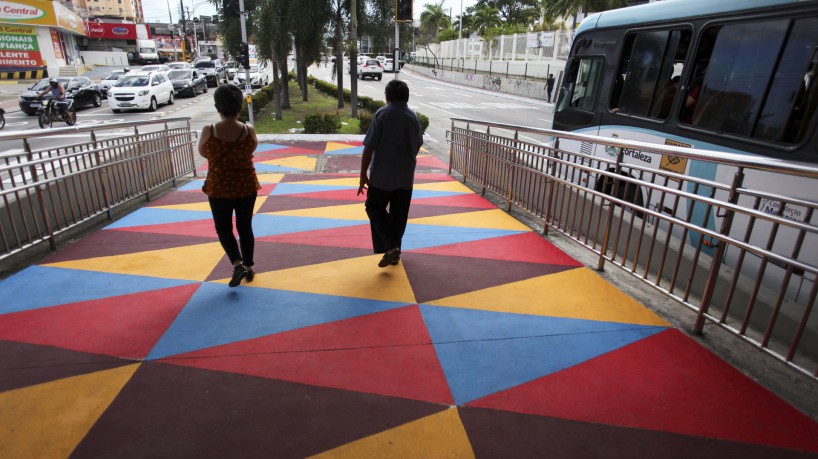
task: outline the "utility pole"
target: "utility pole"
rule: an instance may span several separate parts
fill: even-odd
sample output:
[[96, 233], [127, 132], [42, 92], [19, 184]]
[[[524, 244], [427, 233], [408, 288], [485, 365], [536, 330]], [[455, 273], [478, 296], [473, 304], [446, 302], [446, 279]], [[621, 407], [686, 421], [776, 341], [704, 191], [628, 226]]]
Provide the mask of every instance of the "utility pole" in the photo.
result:
[[182, 37], [181, 41], [182, 51], [182, 59], [187, 62], [187, 32], [186, 27], [184, 6], [182, 0], [180, 0], [180, 14], [182, 25]]
[[[357, 0], [351, 0], [350, 40], [350, 51], [349, 55], [350, 61], [350, 88], [351, 98], [350, 102], [352, 106], [351, 109], [351, 115], [353, 118], [357, 118]], [[343, 69], [343, 61], [341, 64], [341, 69]]]
[[[248, 108], [248, 115], [250, 124], [254, 124], [254, 117], [252, 103], [252, 97], [250, 81], [250, 71], [249, 66], [245, 66], [245, 96]], [[239, 13], [241, 29], [242, 42], [249, 44], [246, 25], [246, 16], [244, 0], [239, 0]]]
[[396, 15], [395, 26], [395, 47], [393, 53], [393, 71], [394, 79], [399, 79], [399, 73], [400, 65], [399, 58], [400, 54], [399, 45], [399, 28], [400, 22], [398, 21]]

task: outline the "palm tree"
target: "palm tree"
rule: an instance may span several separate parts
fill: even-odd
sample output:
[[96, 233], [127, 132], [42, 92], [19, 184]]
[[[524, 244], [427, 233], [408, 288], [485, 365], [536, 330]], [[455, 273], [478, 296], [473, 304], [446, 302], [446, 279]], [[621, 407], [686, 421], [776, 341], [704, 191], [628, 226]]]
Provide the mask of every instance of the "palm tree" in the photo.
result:
[[288, 17], [289, 28], [293, 35], [296, 53], [296, 68], [304, 102], [308, 100], [307, 68], [313, 62], [317, 61], [320, 57], [323, 45], [324, 28], [329, 22], [332, 16], [332, 11], [328, 0], [299, 0], [298, 7], [290, 9]]
[[424, 10], [420, 16], [420, 28], [422, 32], [435, 37], [440, 31], [449, 27], [451, 23], [450, 18], [444, 10], [443, 6], [444, 0], [440, 0], [440, 2], [435, 4], [428, 4], [424, 5]]
[[495, 27], [499, 27], [501, 23], [499, 16], [499, 9], [487, 6], [477, 10], [474, 12], [472, 24], [473, 30], [482, 35], [487, 31]]
[[627, 0], [543, 0], [542, 7], [545, 16], [558, 17], [565, 17], [576, 16], [580, 11], [587, 12], [598, 12], [623, 7], [627, 5]]

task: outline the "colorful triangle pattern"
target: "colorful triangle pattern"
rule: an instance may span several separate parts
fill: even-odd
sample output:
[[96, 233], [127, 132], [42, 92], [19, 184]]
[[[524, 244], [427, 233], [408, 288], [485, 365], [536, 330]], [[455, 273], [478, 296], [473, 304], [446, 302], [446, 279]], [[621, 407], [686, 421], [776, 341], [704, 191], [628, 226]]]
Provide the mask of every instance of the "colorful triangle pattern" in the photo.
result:
[[818, 454], [818, 425], [669, 325], [663, 319], [448, 174], [446, 163], [427, 153], [419, 155], [410, 216], [397, 265], [378, 269], [363, 197], [357, 195], [361, 142], [261, 142], [254, 157], [262, 187], [254, 209], [255, 277], [236, 288], [227, 287], [232, 268], [216, 236], [201, 179], [193, 180], [37, 263], [0, 281], [0, 456], [17, 457], [309, 457], [526, 457], [552, 453], [557, 456], [607, 456], [615, 444], [620, 456], [661, 457], [680, 451], [722, 457], [766, 456], [779, 457]]

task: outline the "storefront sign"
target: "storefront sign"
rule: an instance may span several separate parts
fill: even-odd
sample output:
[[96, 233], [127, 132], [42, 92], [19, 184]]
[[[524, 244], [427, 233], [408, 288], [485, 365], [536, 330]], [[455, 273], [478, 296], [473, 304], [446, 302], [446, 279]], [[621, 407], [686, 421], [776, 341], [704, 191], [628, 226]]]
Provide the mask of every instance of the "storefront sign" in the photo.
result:
[[[26, 22], [45, 17], [47, 12], [35, 6], [13, 2], [5, 1], [0, 1], [0, 21], [9, 22], [18, 22], [16, 21]], [[38, 2], [50, 6], [50, 3]]]
[[125, 39], [134, 40], [138, 38], [135, 24], [107, 23], [88, 22], [88, 36], [92, 38], [119, 39]]
[[85, 27], [81, 18], [72, 11], [56, 1], [26, 0], [18, 0], [14, 1], [0, 0], [0, 23], [14, 23], [57, 27], [63, 30], [78, 34], [85, 35]]
[[43, 62], [34, 28], [25, 26], [4, 25], [0, 27], [0, 67], [41, 67]]
[[63, 59], [59, 38], [58, 34], [56, 30], [52, 28], [50, 30], [53, 48], [54, 48], [55, 56], [58, 59]]

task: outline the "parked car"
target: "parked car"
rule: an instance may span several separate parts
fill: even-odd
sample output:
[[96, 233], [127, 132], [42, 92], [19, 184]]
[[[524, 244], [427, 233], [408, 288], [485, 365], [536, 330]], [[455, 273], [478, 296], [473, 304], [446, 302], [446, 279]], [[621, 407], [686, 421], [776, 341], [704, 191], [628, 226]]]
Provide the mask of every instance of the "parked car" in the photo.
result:
[[[57, 80], [62, 84], [65, 89], [67, 98], [73, 99], [73, 107], [78, 108], [89, 105], [97, 107], [101, 106], [103, 97], [98, 86], [86, 77], [79, 76], [77, 77], [58, 77]], [[51, 98], [50, 92], [39, 99], [38, 94], [49, 87], [49, 82], [50, 78], [43, 78], [23, 93], [20, 97], [18, 101], [21, 111], [30, 116], [35, 115], [37, 111], [45, 102]]]
[[214, 87], [218, 86], [222, 82], [227, 82], [227, 73], [225, 68], [221, 61], [217, 59], [213, 60], [208, 58], [207, 60], [199, 60], [194, 63], [194, 67], [205, 75], [208, 85]]
[[381, 63], [376, 59], [368, 59], [358, 68], [357, 72], [357, 76], [360, 80], [369, 77], [375, 79], [376, 77], [379, 82], [382, 78], [382, 74], [383, 70]]
[[[249, 80], [252, 87], [260, 87], [267, 86], [270, 82], [272, 78], [268, 66], [261, 64], [262, 65], [251, 64], [249, 71]], [[234, 78], [233, 83], [238, 86], [243, 88], [245, 84], [246, 71], [242, 68], [238, 69]]]
[[155, 111], [160, 103], [166, 103], [170, 105], [174, 103], [174, 94], [173, 85], [163, 72], [151, 72], [147, 73], [131, 74], [121, 77], [109, 91], [108, 103], [114, 113], [118, 113], [123, 109], [146, 109], [150, 111]]
[[206, 79], [203, 75], [196, 70], [191, 69], [183, 70], [171, 70], [167, 75], [172, 84], [175, 95], [184, 95], [195, 96], [201, 92], [203, 93], [208, 91]]
[[225, 66], [228, 81], [233, 81], [237, 72], [240, 67], [238, 63], [234, 61], [228, 61]]
[[383, 72], [394, 72], [394, 63], [393, 59], [389, 58], [387, 58], [385, 62], [383, 64]]
[[98, 84], [99, 89], [102, 94], [103, 98], [107, 98], [107, 93], [110, 88], [115, 84], [119, 77], [129, 72], [129, 68], [126, 68], [122, 70], [112, 70], [109, 74], [105, 75], [102, 79]]
[[375, 59], [377, 59], [381, 64], [382, 65], [384, 64], [387, 58], [385, 57], [387, 56], [380, 55], [378, 56], [376, 56]]
[[188, 70], [193, 69], [193, 65], [187, 62], [181, 61], [183, 62], [172, 62], [167, 64], [168, 67], [172, 70]]
[[142, 66], [139, 71], [143, 73], [150, 72], [161, 72], [166, 73], [171, 70], [169, 66], [162, 64], [157, 64], [155, 65], [148, 65]]

